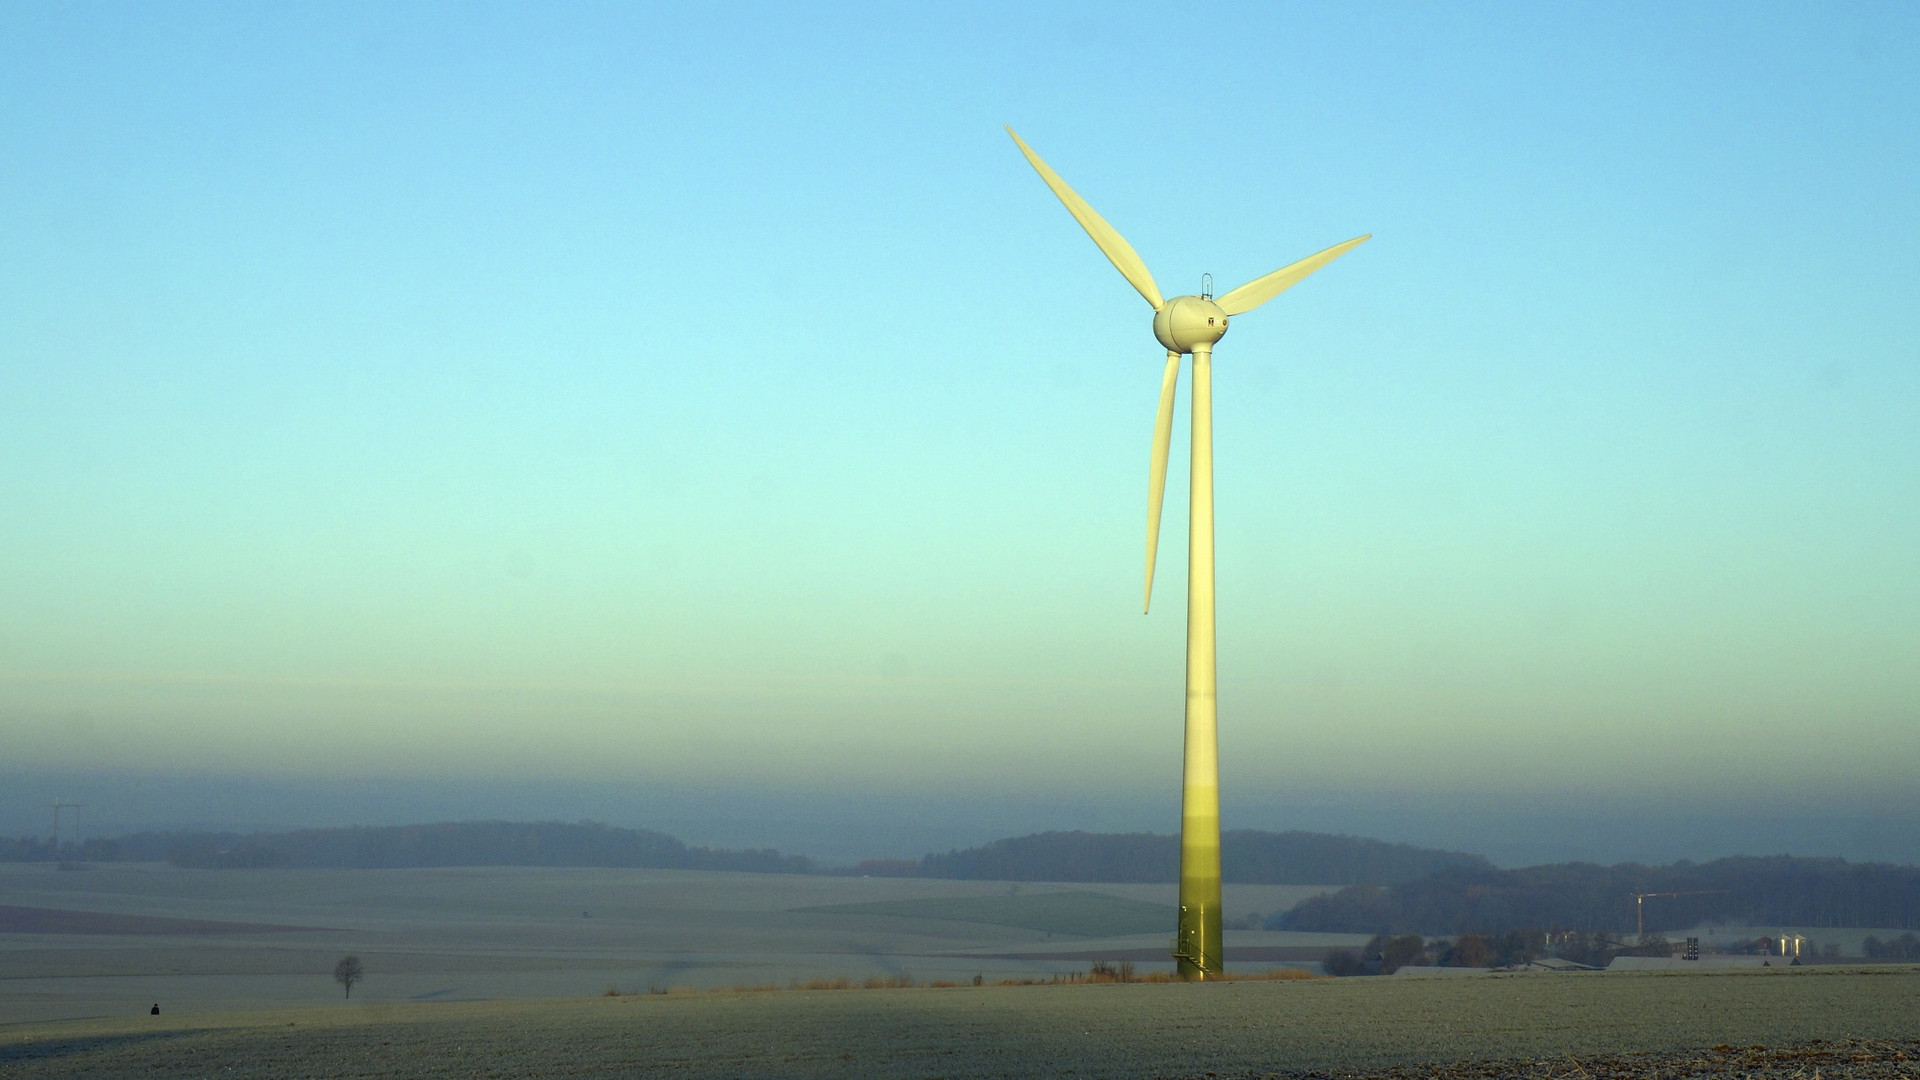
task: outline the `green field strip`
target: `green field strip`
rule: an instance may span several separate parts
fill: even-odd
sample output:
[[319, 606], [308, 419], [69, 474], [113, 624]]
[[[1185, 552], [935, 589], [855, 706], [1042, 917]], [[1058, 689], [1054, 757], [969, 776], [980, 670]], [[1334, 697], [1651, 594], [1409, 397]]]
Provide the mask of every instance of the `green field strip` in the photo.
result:
[[993, 896], [908, 899], [826, 905], [793, 909], [797, 913], [904, 917], [998, 925], [1085, 937], [1104, 937], [1146, 933], [1171, 932], [1177, 912], [1173, 906], [1082, 891]]

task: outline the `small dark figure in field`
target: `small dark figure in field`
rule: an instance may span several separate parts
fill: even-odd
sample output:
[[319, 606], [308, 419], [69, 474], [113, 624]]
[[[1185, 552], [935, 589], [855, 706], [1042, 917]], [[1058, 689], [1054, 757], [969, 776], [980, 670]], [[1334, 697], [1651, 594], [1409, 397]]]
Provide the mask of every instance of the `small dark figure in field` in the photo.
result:
[[338, 962], [333, 970], [333, 979], [342, 985], [345, 991], [345, 997], [350, 998], [352, 986], [364, 978], [364, 968], [360, 959], [355, 955], [346, 955]]
[[156, 1001], [152, 1006], [150, 1010], [150, 1015], [159, 1015], [160, 1009]]

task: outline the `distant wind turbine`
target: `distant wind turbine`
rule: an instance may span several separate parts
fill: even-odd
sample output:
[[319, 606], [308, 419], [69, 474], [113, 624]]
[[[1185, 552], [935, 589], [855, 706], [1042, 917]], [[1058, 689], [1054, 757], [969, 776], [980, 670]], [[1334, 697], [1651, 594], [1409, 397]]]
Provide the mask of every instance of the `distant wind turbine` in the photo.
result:
[[1227, 332], [1229, 318], [1255, 309], [1366, 240], [1370, 234], [1348, 240], [1240, 286], [1219, 297], [1186, 295], [1163, 299], [1147, 267], [1131, 246], [1008, 127], [1022, 154], [1121, 274], [1154, 307], [1153, 332], [1167, 353], [1151, 455], [1143, 611], [1150, 605], [1176, 386], [1182, 354], [1193, 355], [1186, 703], [1178, 925], [1173, 955], [1181, 978], [1203, 980], [1223, 972], [1217, 736], [1211, 402], [1211, 354], [1213, 345]]

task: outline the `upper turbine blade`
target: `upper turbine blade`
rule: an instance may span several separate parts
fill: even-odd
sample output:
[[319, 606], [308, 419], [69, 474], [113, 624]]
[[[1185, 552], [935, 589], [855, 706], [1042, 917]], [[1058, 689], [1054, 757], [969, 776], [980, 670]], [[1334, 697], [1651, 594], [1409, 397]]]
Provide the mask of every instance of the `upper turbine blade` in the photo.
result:
[[1164, 301], [1147, 267], [1127, 241], [1071, 188], [1008, 126], [1007, 130], [1031, 165], [1118, 270], [1157, 311], [1163, 306]]
[[1150, 604], [1165, 483], [1175, 396], [1181, 353], [1169, 351], [1156, 421], [1151, 460], [1143, 612], [1150, 610]]
[[1243, 285], [1218, 298], [1215, 302], [1230, 316], [1242, 314], [1263, 304], [1369, 238], [1370, 233], [1333, 246]]

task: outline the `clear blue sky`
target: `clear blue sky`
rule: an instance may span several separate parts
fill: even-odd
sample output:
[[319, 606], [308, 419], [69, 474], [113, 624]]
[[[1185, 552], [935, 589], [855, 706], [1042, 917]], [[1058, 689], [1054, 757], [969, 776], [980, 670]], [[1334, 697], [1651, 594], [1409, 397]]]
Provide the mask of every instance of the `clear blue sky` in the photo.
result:
[[1150, 802], [1173, 828], [1181, 734], [1185, 430], [1178, 430], [1155, 614], [1138, 613], [1148, 440], [1162, 357], [1143, 305], [1035, 177], [1000, 128], [1009, 122], [1139, 249], [1167, 293], [1231, 286], [1362, 231], [1376, 239], [1234, 327], [1216, 358], [1222, 752], [1228, 816], [1250, 793], [1535, 791], [1627, 800], [1766, 790], [1784, 800], [1846, 795], [1920, 809], [1920, 11], [1912, 4], [822, 6], [3, 4], [0, 17], [0, 759], [9, 770], [654, 783], [953, 797], [1050, 790]]

